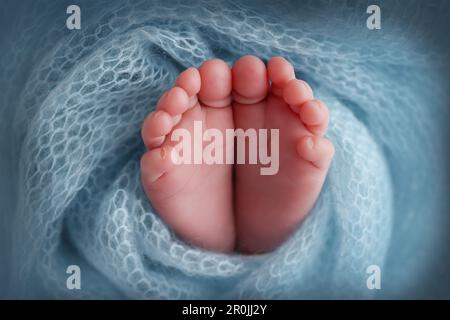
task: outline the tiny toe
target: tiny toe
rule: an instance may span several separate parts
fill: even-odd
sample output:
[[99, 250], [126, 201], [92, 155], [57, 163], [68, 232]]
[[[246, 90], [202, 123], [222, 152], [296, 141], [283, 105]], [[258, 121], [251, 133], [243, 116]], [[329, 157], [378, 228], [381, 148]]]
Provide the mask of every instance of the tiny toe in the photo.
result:
[[268, 73], [268, 77], [271, 82], [271, 89], [272, 93], [278, 96], [282, 96], [283, 89], [291, 80], [295, 79], [295, 72], [293, 66], [285, 59], [281, 57], [274, 57], [269, 60], [267, 69]]
[[319, 100], [310, 100], [301, 105], [299, 112], [300, 117], [302, 121], [306, 126], [312, 133], [317, 135], [321, 135], [325, 134], [328, 125], [329, 117], [329, 113], [327, 108], [324, 103]]
[[145, 145], [149, 148], [154, 148], [160, 145], [164, 140], [165, 136], [172, 130], [173, 126], [173, 119], [167, 112], [160, 110], [150, 113], [144, 121], [141, 132], [142, 138]]
[[200, 66], [199, 71], [201, 79], [201, 84], [198, 96], [203, 104], [212, 107], [222, 107], [229, 106], [231, 102], [232, 78], [231, 70], [228, 64], [219, 59], [213, 59], [205, 62]]
[[175, 86], [169, 90], [163, 95], [159, 101], [156, 110], [164, 110], [172, 116], [176, 116], [181, 114], [185, 112], [189, 107], [189, 98], [187, 92], [183, 89], [179, 87]]
[[242, 57], [236, 61], [233, 67], [232, 74], [233, 100], [239, 103], [246, 104], [253, 104], [262, 101], [267, 95], [269, 85], [266, 66], [260, 59], [254, 56], [248, 55]]
[[293, 79], [284, 87], [283, 92], [283, 98], [289, 105], [294, 112], [298, 113], [301, 105], [308, 101], [313, 99], [313, 93], [310, 87], [305, 81], [301, 80]]
[[172, 147], [168, 146], [165, 146], [160, 148], [154, 149], [145, 153], [141, 159], [141, 176], [145, 186], [149, 183], [154, 183], [171, 168], [174, 164], [172, 157], [173, 154], [175, 154]]
[[199, 71], [195, 67], [190, 67], [181, 73], [178, 77], [176, 81], [176, 86], [177, 86], [185, 90], [189, 97], [189, 107], [193, 107], [198, 101], [197, 96], [200, 90], [201, 86], [201, 79]]
[[181, 73], [178, 77], [176, 81], [176, 86], [183, 88], [185, 90], [189, 97], [191, 97], [197, 94], [200, 90], [201, 84], [201, 80], [199, 71], [195, 68], [194, 67], [190, 67]]
[[305, 136], [300, 139], [297, 145], [297, 150], [300, 156], [305, 160], [311, 162], [315, 166], [320, 169], [326, 169], [329, 165], [334, 154], [334, 147], [332, 143], [328, 140], [322, 137], [310, 136]]

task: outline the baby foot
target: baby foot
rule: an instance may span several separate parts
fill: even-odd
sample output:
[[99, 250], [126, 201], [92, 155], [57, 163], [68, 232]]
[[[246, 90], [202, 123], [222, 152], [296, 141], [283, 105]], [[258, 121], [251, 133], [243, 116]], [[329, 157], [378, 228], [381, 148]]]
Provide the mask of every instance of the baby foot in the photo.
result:
[[298, 225], [306, 216], [313, 206], [320, 192], [334, 152], [334, 147], [330, 141], [322, 137], [326, 130], [328, 122], [328, 110], [321, 101], [313, 99], [313, 93], [309, 85], [304, 81], [295, 79], [294, 69], [284, 58], [276, 57], [269, 61], [267, 70], [262, 61], [252, 56], [244, 56], [237, 61], [233, 67], [233, 113], [235, 128], [250, 129], [279, 129], [279, 172], [274, 175], [261, 175], [260, 165], [245, 164], [235, 165], [235, 201], [237, 225], [237, 240], [240, 251], [251, 253], [257, 253], [271, 250], [281, 243]]
[[228, 128], [233, 129], [233, 120], [231, 104], [231, 68], [222, 60], [208, 60], [198, 69], [190, 68], [180, 74], [174, 87], [165, 93], [160, 99], [156, 109], [145, 120], [142, 130], [142, 137], [149, 150], [141, 159], [141, 178], [145, 191], [154, 207], [167, 224], [171, 226], [176, 233], [193, 244], [214, 251], [228, 252], [233, 250], [235, 237], [232, 192], [232, 164], [176, 164], [171, 157], [176, 156], [177, 152], [172, 152], [178, 143], [171, 140], [173, 130], [180, 128], [186, 129], [194, 136], [194, 121], [201, 121], [203, 130], [214, 128], [223, 132]]

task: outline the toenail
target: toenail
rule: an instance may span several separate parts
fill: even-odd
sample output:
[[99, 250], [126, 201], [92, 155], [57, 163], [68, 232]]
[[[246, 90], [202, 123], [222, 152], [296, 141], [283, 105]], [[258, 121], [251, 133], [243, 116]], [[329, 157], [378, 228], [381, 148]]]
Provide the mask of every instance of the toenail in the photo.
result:
[[153, 117], [155, 120], [160, 118], [161, 116], [161, 112], [157, 111], [153, 114]]
[[182, 89], [178, 87], [176, 86], [173, 87], [169, 90], [167, 95], [166, 98], [167, 98], [169, 102], [170, 100], [168, 99], [173, 99], [177, 95], [180, 90], [181, 89], [182, 91]]
[[320, 108], [319, 104], [316, 100], [312, 100], [308, 102], [310, 103], [308, 104], [310, 104], [312, 108], [321, 110], [318, 108]]

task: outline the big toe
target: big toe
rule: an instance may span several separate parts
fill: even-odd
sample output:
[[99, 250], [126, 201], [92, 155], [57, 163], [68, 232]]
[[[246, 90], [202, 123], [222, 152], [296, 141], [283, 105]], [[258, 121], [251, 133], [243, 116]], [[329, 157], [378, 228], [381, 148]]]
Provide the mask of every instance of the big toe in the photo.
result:
[[254, 56], [248, 55], [242, 57], [236, 61], [233, 67], [232, 72], [233, 96], [233, 100], [239, 103], [246, 104], [251, 104], [258, 103], [266, 97], [269, 85], [266, 66], [260, 59]]
[[232, 79], [231, 70], [227, 63], [219, 59], [211, 59], [202, 64], [199, 69], [201, 80], [201, 87], [198, 96], [203, 105], [211, 107], [222, 107], [229, 106], [231, 102]]

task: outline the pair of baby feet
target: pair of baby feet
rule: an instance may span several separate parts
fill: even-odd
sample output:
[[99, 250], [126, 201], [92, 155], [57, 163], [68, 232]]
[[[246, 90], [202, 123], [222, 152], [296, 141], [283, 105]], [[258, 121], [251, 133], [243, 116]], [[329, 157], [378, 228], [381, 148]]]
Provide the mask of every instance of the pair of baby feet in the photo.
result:
[[[141, 176], [143, 187], [153, 206], [166, 223], [184, 240], [208, 250], [227, 252], [235, 250], [250, 254], [266, 252], [275, 248], [298, 226], [312, 208], [320, 192], [334, 152], [333, 144], [323, 137], [328, 125], [329, 113], [323, 102], [314, 99], [312, 89], [305, 81], [295, 79], [294, 69], [288, 61], [280, 57], [271, 58], [267, 66], [259, 59], [253, 56], [245, 56], [236, 61], [232, 69], [222, 60], [215, 59], [204, 62], [199, 69], [190, 68], [181, 73], [176, 81], [175, 86], [162, 95], [155, 110], [145, 119], [142, 129], [142, 137], [148, 150], [141, 159]], [[260, 175], [261, 164], [216, 164], [174, 163], [172, 156], [177, 143], [171, 140], [171, 134], [180, 127], [193, 133], [195, 121], [201, 121], [203, 130], [214, 128], [224, 133], [228, 129], [279, 129], [279, 171], [273, 175]]]

